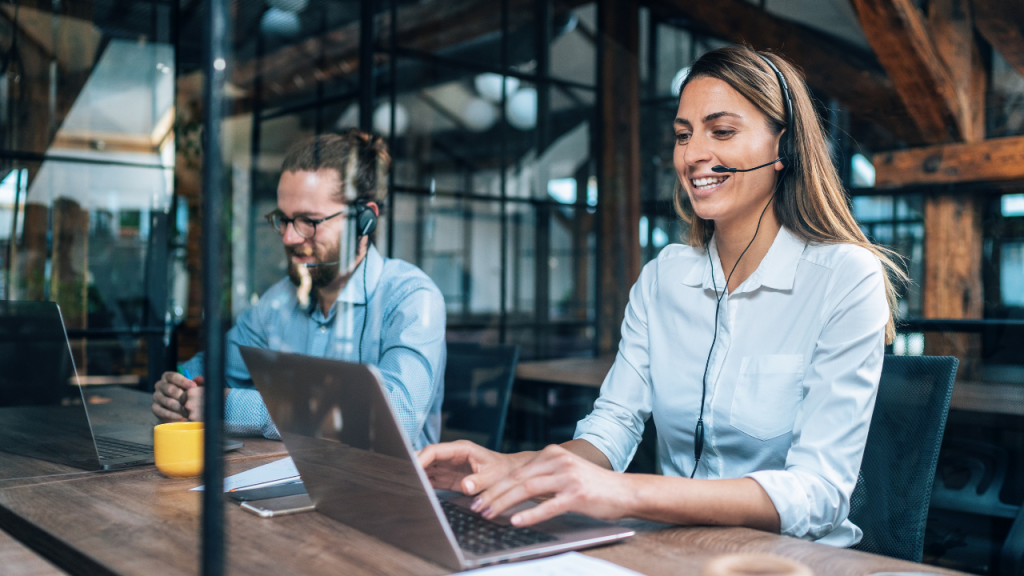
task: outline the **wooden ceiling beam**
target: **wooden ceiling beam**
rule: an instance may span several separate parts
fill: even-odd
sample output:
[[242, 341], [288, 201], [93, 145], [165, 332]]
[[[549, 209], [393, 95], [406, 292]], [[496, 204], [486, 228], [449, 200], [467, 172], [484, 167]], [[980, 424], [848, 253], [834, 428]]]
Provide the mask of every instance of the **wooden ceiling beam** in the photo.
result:
[[958, 94], [957, 86], [928, 31], [924, 17], [911, 0], [851, 0], [866, 36], [882, 66], [886, 69], [910, 116], [927, 142], [937, 144], [963, 140], [970, 131], [968, 124], [969, 113]]
[[974, 24], [978, 31], [993, 48], [998, 51], [1007, 62], [1012, 65], [1020, 75], [1024, 77], [1024, 0], [973, 0], [973, 14]]
[[736, 43], [746, 43], [758, 50], [771, 50], [786, 57], [802, 69], [810, 86], [837, 100], [852, 113], [869, 119], [901, 140], [911, 145], [925, 142], [915, 124], [908, 121], [906, 109], [892, 82], [872, 55], [812, 28], [774, 16], [743, 0], [721, 0], [697, 2], [689, 0], [652, 0], [651, 7], [661, 17], [686, 17], [720, 37]]
[[897, 188], [913, 185], [958, 183], [980, 181], [1007, 181], [1024, 180], [1024, 136], [986, 140], [979, 142], [941, 145], [874, 154], [873, 161], [876, 172], [875, 188]]
[[987, 82], [987, 74], [976, 39], [970, 0], [930, 0], [928, 7], [928, 28], [935, 47], [951, 76], [960, 105], [964, 112], [963, 140], [967, 142], [977, 142], [985, 139], [985, 93]]

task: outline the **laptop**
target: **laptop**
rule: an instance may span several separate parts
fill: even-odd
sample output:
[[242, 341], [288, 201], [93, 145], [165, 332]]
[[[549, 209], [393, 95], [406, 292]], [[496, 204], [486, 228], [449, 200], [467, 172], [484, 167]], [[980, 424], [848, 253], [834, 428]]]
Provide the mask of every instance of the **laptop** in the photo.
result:
[[[138, 394], [116, 387], [87, 390], [80, 383], [59, 307], [55, 302], [0, 301], [0, 450], [86, 470], [108, 469], [154, 463], [152, 429], [158, 422], [151, 411], [149, 401], [141, 402]], [[243, 443], [231, 440], [225, 449], [239, 449]]]
[[510, 523], [511, 514], [535, 505], [532, 501], [520, 505], [489, 521], [468, 509], [472, 499], [460, 493], [433, 489], [410, 444], [390, 407], [379, 371], [373, 366], [241, 346], [242, 357], [318, 512], [395, 546], [455, 570], [545, 555], [603, 544], [633, 536], [634, 531], [571, 512], [528, 528], [515, 528]]

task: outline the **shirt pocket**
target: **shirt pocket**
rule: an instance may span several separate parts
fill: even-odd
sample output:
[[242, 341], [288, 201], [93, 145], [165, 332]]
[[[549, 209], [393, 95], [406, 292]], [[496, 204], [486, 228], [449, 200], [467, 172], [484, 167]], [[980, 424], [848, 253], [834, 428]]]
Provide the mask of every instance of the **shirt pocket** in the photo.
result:
[[773, 355], [751, 356], [742, 358], [730, 412], [730, 425], [748, 435], [761, 440], [767, 440], [791, 431], [802, 396], [801, 386], [804, 372], [804, 355], [791, 355]]

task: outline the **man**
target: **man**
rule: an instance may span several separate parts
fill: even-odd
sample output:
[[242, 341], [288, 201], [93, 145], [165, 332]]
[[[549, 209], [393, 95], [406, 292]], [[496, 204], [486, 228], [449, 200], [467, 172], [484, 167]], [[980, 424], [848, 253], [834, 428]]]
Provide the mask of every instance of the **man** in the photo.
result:
[[[281, 236], [289, 262], [289, 277], [272, 286], [254, 307], [242, 313], [227, 335], [225, 429], [232, 435], [260, 435], [280, 439], [242, 360], [238, 346], [248, 346], [374, 364], [381, 371], [390, 401], [403, 428], [417, 449], [439, 441], [445, 359], [445, 305], [439, 289], [421, 270], [403, 261], [381, 257], [371, 240], [386, 192], [386, 175], [390, 160], [382, 139], [354, 130], [341, 135], [323, 135], [300, 142], [287, 152], [277, 192], [277, 209], [266, 217]], [[181, 366], [183, 374], [167, 371], [155, 386], [153, 412], [164, 422], [202, 419], [203, 357], [201, 353]]]

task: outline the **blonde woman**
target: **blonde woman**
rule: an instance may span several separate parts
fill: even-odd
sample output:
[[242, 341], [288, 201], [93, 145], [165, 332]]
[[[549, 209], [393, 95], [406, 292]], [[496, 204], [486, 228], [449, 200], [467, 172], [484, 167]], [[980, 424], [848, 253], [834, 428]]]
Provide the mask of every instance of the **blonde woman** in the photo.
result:
[[[859, 542], [862, 532], [847, 519], [872, 414], [886, 344], [894, 335], [895, 294], [890, 278], [905, 278], [885, 252], [869, 243], [856, 224], [829, 156], [826, 140], [801, 74], [781, 57], [732, 46], [707, 53], [694, 64], [682, 88], [677, 115], [672, 124], [675, 134], [674, 164], [679, 180], [675, 209], [689, 224], [688, 245], [670, 245], [645, 267], [630, 293], [618, 354], [592, 413], [578, 424], [574, 440], [536, 452], [501, 455], [467, 442], [428, 446], [418, 456], [435, 486], [477, 496], [471, 507], [488, 519], [527, 499], [548, 496], [547, 501], [512, 516], [513, 525], [527, 526], [569, 510], [604, 519], [634, 517], [669, 523], [746, 526], [846, 547]], [[656, 421], [663, 476], [622, 473], [635, 453], [648, 417]]]

